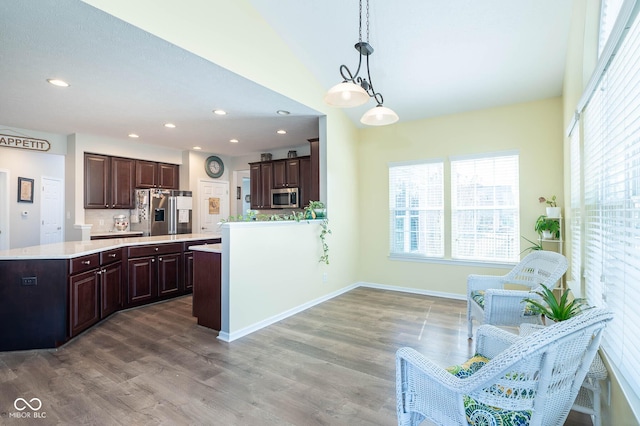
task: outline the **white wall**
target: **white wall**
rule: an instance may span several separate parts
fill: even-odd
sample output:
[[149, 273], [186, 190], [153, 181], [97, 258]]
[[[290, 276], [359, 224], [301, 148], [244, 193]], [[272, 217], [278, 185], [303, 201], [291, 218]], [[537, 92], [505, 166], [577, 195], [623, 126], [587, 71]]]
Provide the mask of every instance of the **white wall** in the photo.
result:
[[[40, 241], [40, 223], [41, 201], [40, 193], [42, 176], [60, 179], [64, 179], [65, 167], [63, 154], [66, 150], [66, 137], [62, 135], [16, 128], [0, 125], [0, 133], [48, 140], [52, 148], [47, 152], [34, 151], [0, 146], [0, 169], [8, 170], [9, 182], [9, 193], [7, 199], [0, 200], [0, 203], [9, 203], [9, 219], [10, 233], [9, 248], [17, 248], [38, 245]], [[34, 179], [34, 203], [17, 202], [18, 186], [17, 187], [18, 177]], [[22, 215], [23, 210], [27, 212], [26, 216]]]

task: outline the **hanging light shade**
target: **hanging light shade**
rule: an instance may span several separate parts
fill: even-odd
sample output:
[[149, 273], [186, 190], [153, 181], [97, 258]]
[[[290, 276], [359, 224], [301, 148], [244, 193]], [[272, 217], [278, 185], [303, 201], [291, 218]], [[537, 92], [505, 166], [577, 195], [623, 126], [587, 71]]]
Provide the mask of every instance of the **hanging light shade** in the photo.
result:
[[[359, 62], [355, 73], [352, 73], [346, 65], [340, 65], [340, 71], [343, 81], [330, 89], [324, 97], [324, 101], [329, 105], [336, 107], [353, 107], [361, 105], [367, 102], [370, 97], [375, 99], [377, 106], [364, 114], [360, 121], [364, 124], [371, 125], [383, 125], [395, 123], [399, 120], [398, 115], [390, 109], [383, 106], [383, 97], [381, 93], [374, 90], [369, 67], [369, 58], [375, 49], [368, 43], [369, 35], [369, 0], [366, 0], [366, 42], [362, 38], [362, 19], [363, 15], [362, 6], [362, 0], [359, 0], [359, 40], [354, 47], [359, 53]], [[366, 75], [360, 76], [360, 71], [364, 68], [362, 57], [366, 57]]]
[[394, 111], [389, 108], [379, 104], [375, 107], [367, 111], [360, 119], [361, 123], [368, 125], [374, 126], [378, 126], [392, 124], [398, 121], [399, 117]]
[[332, 87], [327, 93], [324, 98], [325, 103], [331, 106], [338, 107], [353, 107], [363, 105], [369, 100], [369, 96], [365, 90], [359, 85], [348, 82], [343, 82]]

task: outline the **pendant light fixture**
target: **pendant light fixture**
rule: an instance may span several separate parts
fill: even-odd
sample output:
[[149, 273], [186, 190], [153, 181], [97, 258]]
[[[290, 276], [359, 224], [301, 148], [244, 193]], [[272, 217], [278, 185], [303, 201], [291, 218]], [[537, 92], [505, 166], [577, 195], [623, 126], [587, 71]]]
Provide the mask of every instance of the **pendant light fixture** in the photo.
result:
[[[358, 67], [354, 75], [346, 65], [341, 65], [339, 69], [343, 82], [331, 88], [324, 97], [325, 102], [332, 106], [345, 108], [359, 106], [365, 104], [371, 97], [375, 99], [377, 105], [365, 113], [360, 120], [363, 124], [376, 126], [396, 123], [399, 119], [398, 115], [391, 109], [383, 106], [383, 97], [381, 93], [375, 91], [373, 86], [369, 68], [369, 57], [374, 51], [373, 47], [368, 43], [369, 37], [369, 0], [366, 0], [366, 41], [362, 41], [362, 0], [359, 0], [359, 40], [354, 47], [359, 53], [359, 60]], [[359, 74], [362, 67], [362, 56], [366, 57], [366, 78], [360, 77]]]

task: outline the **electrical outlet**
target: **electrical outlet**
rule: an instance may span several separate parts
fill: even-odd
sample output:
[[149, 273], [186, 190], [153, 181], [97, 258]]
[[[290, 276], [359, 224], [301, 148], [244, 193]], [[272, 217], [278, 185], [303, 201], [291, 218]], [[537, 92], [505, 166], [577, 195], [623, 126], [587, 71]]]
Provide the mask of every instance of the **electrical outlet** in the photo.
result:
[[322, 276], [322, 282], [325, 283], [328, 281], [328, 273], [324, 272]]
[[37, 285], [37, 277], [33, 276], [35, 277], [22, 277], [22, 286], [33, 286]]

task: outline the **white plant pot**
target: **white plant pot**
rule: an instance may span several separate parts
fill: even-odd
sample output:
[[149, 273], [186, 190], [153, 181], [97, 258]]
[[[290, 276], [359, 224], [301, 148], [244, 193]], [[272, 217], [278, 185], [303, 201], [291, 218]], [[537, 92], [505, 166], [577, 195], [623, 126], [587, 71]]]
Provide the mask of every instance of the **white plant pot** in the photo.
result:
[[559, 207], [546, 207], [546, 216], [549, 218], [560, 218], [561, 216], [561, 208]]
[[547, 230], [543, 230], [542, 233], [542, 238], [545, 239], [553, 239], [553, 236], [551, 231]]

